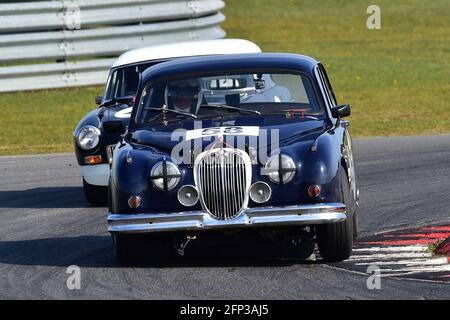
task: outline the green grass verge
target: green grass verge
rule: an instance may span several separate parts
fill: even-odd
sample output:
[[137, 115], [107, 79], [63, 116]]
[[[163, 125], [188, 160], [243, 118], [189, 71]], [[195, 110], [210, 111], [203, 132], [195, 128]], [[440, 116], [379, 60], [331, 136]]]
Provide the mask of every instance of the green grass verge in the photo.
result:
[[[353, 135], [358, 137], [394, 135], [438, 134], [450, 132], [450, 29], [448, 25], [448, 0], [379, 0], [375, 3], [381, 7], [382, 21], [382, 30], [367, 30], [366, 25], [368, 2], [354, 0], [226, 0], [225, 12], [227, 19], [223, 26], [230, 38], [245, 38], [257, 43], [267, 52], [292, 52], [310, 55], [323, 62], [327, 69], [340, 103], [351, 103], [353, 110], [351, 119]], [[102, 88], [96, 87], [0, 95], [2, 133], [0, 137], [0, 155], [71, 151], [71, 133], [78, 120], [89, 110], [93, 108], [94, 97], [102, 92]]]
[[0, 95], [0, 100], [2, 132], [0, 136], [0, 155], [69, 152], [73, 150], [72, 133], [76, 125], [84, 115], [95, 107], [94, 97], [102, 92], [102, 87], [82, 88], [14, 93]]

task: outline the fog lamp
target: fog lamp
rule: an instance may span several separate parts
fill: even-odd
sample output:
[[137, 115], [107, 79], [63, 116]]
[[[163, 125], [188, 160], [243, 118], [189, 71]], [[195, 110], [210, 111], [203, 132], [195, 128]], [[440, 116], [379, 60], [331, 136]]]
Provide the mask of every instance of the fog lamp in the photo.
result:
[[261, 204], [266, 202], [270, 199], [272, 191], [270, 187], [267, 183], [263, 182], [255, 182], [250, 188], [250, 192], [249, 194], [251, 199], [256, 203]]
[[193, 186], [189, 185], [185, 185], [179, 189], [177, 196], [180, 203], [184, 206], [189, 207], [193, 206], [197, 203], [199, 199], [199, 195], [197, 189]]

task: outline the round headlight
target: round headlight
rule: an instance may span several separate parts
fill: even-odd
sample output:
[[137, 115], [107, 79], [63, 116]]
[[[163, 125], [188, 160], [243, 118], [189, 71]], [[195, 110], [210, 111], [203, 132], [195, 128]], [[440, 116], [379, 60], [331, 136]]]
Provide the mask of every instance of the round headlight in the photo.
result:
[[99, 144], [100, 138], [100, 130], [93, 126], [89, 125], [84, 127], [83, 127], [78, 134], [77, 138], [77, 142], [80, 148], [84, 150], [91, 150], [95, 148]]
[[279, 184], [285, 184], [290, 182], [294, 178], [296, 171], [296, 167], [295, 163], [292, 158], [286, 155], [282, 154], [280, 155], [272, 156], [267, 162], [265, 166], [265, 173], [268, 177], [271, 182]]
[[181, 173], [178, 167], [174, 163], [166, 161], [162, 161], [155, 164], [152, 168], [150, 178], [154, 186], [158, 189], [162, 191], [169, 191], [173, 189], [177, 186], [181, 179]]

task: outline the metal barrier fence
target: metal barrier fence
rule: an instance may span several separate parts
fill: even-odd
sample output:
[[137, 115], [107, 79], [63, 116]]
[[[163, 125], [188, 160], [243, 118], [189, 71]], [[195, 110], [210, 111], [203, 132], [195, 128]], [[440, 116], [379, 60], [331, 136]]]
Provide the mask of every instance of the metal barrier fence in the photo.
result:
[[225, 18], [219, 11], [225, 6], [222, 0], [198, 0], [192, 1], [170, 0], [55, 0], [36, 2], [0, 4], [0, 92], [56, 88], [101, 84], [105, 82], [108, 68], [116, 56], [128, 50], [151, 45], [190, 40], [222, 38], [226, 33], [219, 27]]

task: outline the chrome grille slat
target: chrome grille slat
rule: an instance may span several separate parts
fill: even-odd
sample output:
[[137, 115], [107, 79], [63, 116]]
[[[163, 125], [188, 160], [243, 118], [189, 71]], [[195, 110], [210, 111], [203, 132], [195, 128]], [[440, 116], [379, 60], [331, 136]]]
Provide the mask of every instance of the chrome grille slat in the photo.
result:
[[[222, 204], [219, 191], [220, 190], [220, 186], [219, 163], [218, 164], [217, 159], [214, 158], [214, 162], [213, 173], [215, 175], [216, 179], [214, 194], [215, 198], [216, 198], [215, 202], [212, 203], [212, 205], [216, 207], [216, 211], [214, 212], [218, 212], [219, 215], [222, 209], [221, 210], [221, 206]], [[207, 175], [205, 177], [207, 180]], [[207, 172], [206, 170], [205, 174]]]
[[225, 169], [224, 164], [221, 157], [221, 159], [219, 161], [219, 171], [220, 179], [221, 195], [221, 199], [222, 209], [220, 213], [221, 213], [221, 218], [223, 219], [227, 211], [226, 204], [226, 191], [225, 176], [224, 171]]
[[216, 202], [211, 204], [216, 206], [216, 211], [219, 217], [223, 216], [222, 215], [223, 208], [222, 207], [222, 200], [220, 191], [221, 189], [220, 170], [220, 163], [219, 163], [217, 158], [213, 158], [215, 163], [214, 168], [214, 174], [216, 177], [216, 186], [215, 184], [216, 189], [214, 190], [214, 194], [216, 198]]
[[243, 170], [243, 166], [241, 161], [239, 161], [238, 168], [238, 179], [240, 182], [239, 184], [238, 182], [239, 194], [239, 201], [242, 201], [242, 191], [243, 193], [241, 181], [244, 179]]
[[241, 202], [240, 193], [241, 195], [241, 189], [240, 180], [241, 182], [240, 175], [241, 170], [240, 163], [237, 159], [236, 164], [236, 177], [237, 181], [236, 186], [237, 190], [237, 194], [236, 198], [237, 202]]
[[232, 170], [231, 173], [231, 179], [232, 193], [231, 195], [233, 207], [233, 211], [237, 211], [238, 209], [237, 197], [236, 188], [236, 181], [237, 183], [236, 176], [237, 169], [236, 164], [237, 164], [236, 159], [236, 155], [234, 154], [232, 158], [233, 159], [233, 163], [232, 168], [235, 168], [235, 170]]
[[[206, 191], [206, 194], [208, 198], [209, 203], [217, 203], [214, 201], [216, 201], [214, 197], [215, 196], [215, 192], [216, 186], [215, 187], [216, 182], [216, 178], [214, 173], [212, 176], [212, 182], [210, 186]], [[203, 170], [202, 174], [203, 184], [206, 185], [207, 185], [207, 180], [206, 182], [207, 177], [204, 173], [206, 172], [206, 167], [207, 169], [206, 163], [203, 163], [202, 166], [204, 170]], [[214, 207], [213, 210], [216, 210], [216, 207]]]
[[226, 196], [227, 200], [228, 212], [235, 212], [234, 206], [233, 206], [231, 198], [232, 188], [231, 181], [232, 169], [231, 171], [232, 165], [232, 159], [229, 164], [228, 162], [226, 165], [226, 183], [227, 187]]
[[217, 183], [218, 181], [216, 172], [216, 168], [217, 164], [215, 163], [214, 159], [211, 159], [212, 163], [211, 164], [213, 169], [212, 172], [212, 181], [211, 188], [208, 188], [208, 183], [207, 178], [209, 177], [205, 174], [207, 171], [207, 165], [205, 161], [204, 166], [205, 169], [203, 173], [205, 175], [203, 176], [205, 187], [205, 192], [209, 199], [209, 203], [213, 204], [212, 205], [212, 210], [217, 211], [218, 209], [218, 205], [219, 205], [217, 197]]
[[248, 191], [250, 187], [251, 179], [251, 162], [249, 156], [243, 151], [235, 149], [223, 148], [225, 149], [215, 149], [204, 152], [197, 157], [194, 167], [194, 177], [199, 190], [200, 198], [203, 208], [211, 214], [215, 218], [221, 220], [229, 220], [237, 217], [240, 213], [248, 204]]

